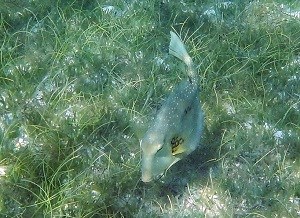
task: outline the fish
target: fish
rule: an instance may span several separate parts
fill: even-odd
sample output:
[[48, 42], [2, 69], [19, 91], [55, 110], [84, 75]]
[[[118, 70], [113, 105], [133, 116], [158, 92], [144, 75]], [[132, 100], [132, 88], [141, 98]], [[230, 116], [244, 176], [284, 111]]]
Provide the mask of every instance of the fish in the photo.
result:
[[143, 137], [140, 141], [141, 153], [142, 151], [141, 165], [142, 181], [146, 183], [159, 178], [163, 176], [170, 167], [191, 153], [199, 146], [203, 128], [204, 116], [201, 108], [199, 96], [200, 92], [199, 77], [196, 72], [193, 62], [187, 51], [183, 42], [177, 34], [170, 30], [171, 37], [169, 47], [169, 54], [184, 62], [186, 66], [187, 78], [180, 82], [171, 92], [157, 113], [156, 116]]

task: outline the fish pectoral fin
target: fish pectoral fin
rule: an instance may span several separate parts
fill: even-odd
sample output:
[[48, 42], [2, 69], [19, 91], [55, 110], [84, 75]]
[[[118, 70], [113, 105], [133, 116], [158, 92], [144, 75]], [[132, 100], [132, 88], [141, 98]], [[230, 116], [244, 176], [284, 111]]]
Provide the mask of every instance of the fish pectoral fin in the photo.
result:
[[186, 150], [186, 149], [184, 145], [181, 144], [173, 148], [172, 149], [172, 154], [175, 155], [181, 154], [187, 151]]

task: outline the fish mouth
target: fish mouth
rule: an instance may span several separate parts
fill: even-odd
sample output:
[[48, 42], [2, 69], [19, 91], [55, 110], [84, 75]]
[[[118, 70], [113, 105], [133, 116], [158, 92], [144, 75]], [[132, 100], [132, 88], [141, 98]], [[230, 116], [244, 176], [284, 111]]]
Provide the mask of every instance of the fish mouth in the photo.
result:
[[146, 183], [152, 181], [153, 177], [152, 176], [152, 164], [153, 158], [151, 157], [145, 157], [143, 158], [142, 167], [142, 175], [141, 177], [142, 181]]
[[142, 178], [141, 178], [144, 183], [146, 183], [151, 182], [153, 178], [152, 177], [151, 175], [145, 174], [147, 175], [142, 175]]
[[149, 167], [143, 167], [142, 169], [142, 173], [141, 180], [145, 183], [151, 182], [152, 180], [156, 180], [156, 179], [161, 177], [163, 173], [157, 174], [153, 173], [152, 166], [152, 165], [151, 163]]
[[141, 178], [144, 183], [148, 183], [154, 180], [158, 180], [162, 178], [164, 175], [164, 173], [162, 173], [160, 174], [155, 176], [147, 175], [142, 175], [142, 178]]
[[[165, 168], [166, 169], [162, 170], [155, 170], [155, 168], [153, 172], [153, 168], [152, 159], [145, 158], [143, 163], [141, 180], [145, 183], [146, 183], [150, 182], [154, 180], [158, 180], [162, 178], [170, 168], [171, 166], [180, 160], [180, 158], [173, 158], [172, 162], [161, 168]], [[157, 171], [158, 171], [160, 172], [158, 173]]]

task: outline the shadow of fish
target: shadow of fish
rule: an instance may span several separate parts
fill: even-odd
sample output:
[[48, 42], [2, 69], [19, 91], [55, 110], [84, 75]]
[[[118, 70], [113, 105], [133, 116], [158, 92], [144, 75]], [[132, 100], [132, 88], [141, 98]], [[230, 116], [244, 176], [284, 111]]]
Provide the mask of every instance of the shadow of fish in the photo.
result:
[[142, 152], [142, 182], [149, 182], [162, 175], [175, 163], [195, 150], [199, 144], [203, 123], [203, 114], [200, 106], [199, 93], [199, 80], [194, 69], [192, 59], [188, 54], [182, 41], [175, 33], [171, 31], [171, 39], [169, 47], [169, 53], [183, 61], [187, 67], [187, 79], [179, 83], [170, 94], [160, 109], [154, 121], [142, 139], [140, 144]]

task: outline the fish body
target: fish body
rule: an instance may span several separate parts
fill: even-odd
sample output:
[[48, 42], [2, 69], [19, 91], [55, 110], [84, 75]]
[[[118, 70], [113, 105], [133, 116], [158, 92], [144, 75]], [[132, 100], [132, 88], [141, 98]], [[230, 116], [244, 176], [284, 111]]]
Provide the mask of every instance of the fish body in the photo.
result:
[[169, 47], [169, 53], [183, 61], [186, 65], [188, 78], [178, 84], [168, 97], [161, 107], [152, 124], [141, 141], [142, 159], [142, 182], [149, 182], [161, 175], [175, 163], [195, 150], [199, 144], [203, 123], [203, 115], [200, 104], [199, 95], [200, 90], [199, 85], [198, 78], [193, 67], [193, 63], [185, 48], [183, 43], [177, 35], [171, 31], [171, 39]]

